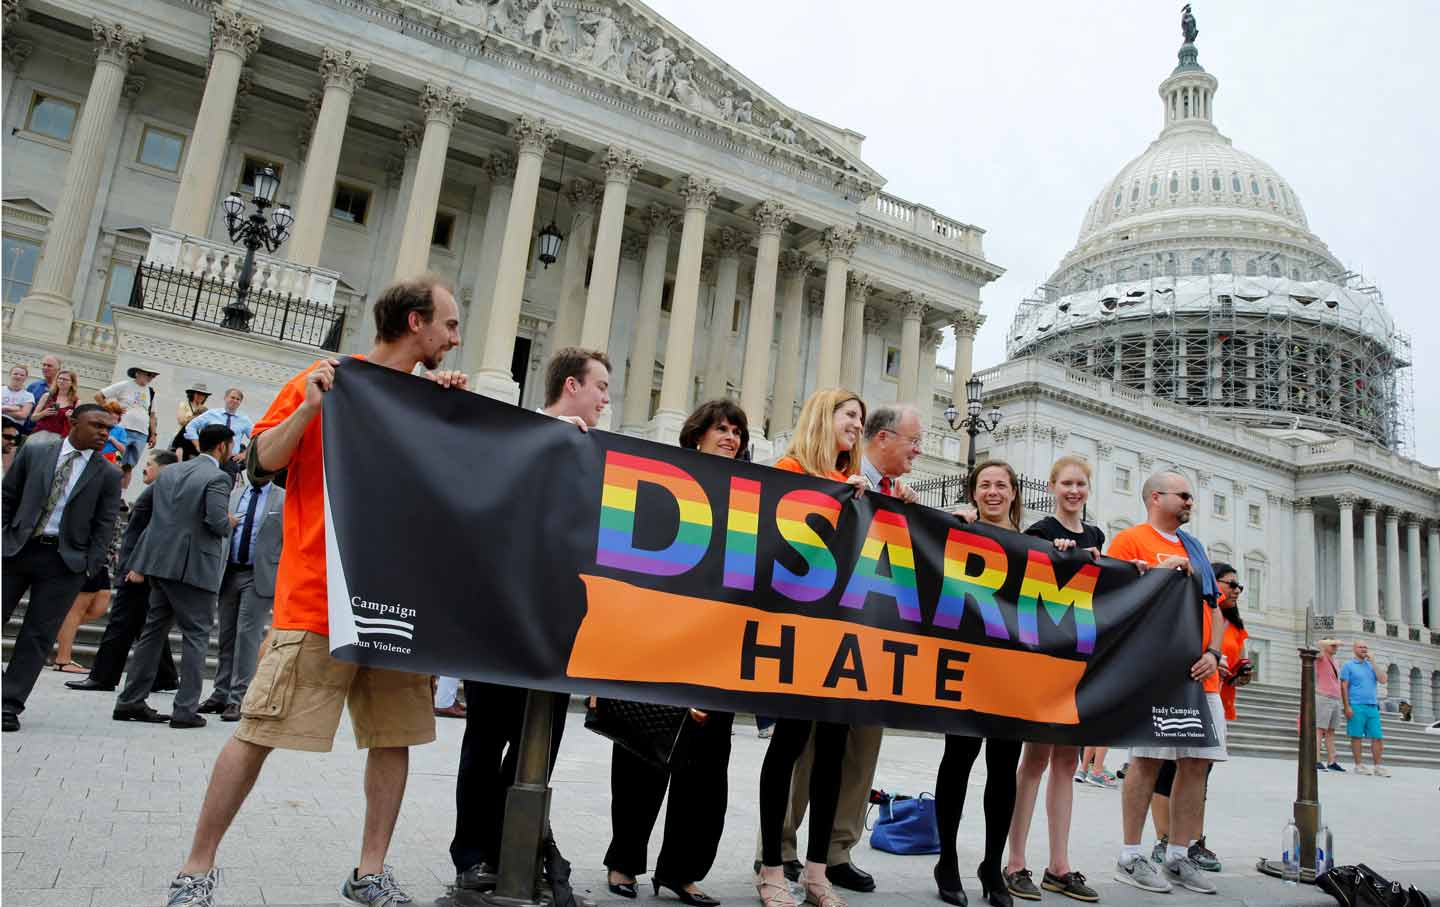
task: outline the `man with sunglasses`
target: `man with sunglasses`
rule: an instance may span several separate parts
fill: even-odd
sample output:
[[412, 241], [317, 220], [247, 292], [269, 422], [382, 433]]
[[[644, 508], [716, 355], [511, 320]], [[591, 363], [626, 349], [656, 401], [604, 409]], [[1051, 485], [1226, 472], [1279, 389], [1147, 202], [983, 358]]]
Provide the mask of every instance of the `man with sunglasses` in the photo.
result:
[[[1205, 612], [1202, 654], [1190, 669], [1190, 678], [1203, 684], [1218, 740], [1215, 746], [1149, 746], [1133, 748], [1122, 794], [1123, 846], [1114, 877], [1118, 881], [1150, 892], [1169, 892], [1175, 883], [1192, 891], [1214, 894], [1215, 886], [1207, 880], [1195, 858], [1202, 833], [1206, 775], [1212, 762], [1227, 760], [1224, 713], [1220, 695], [1220, 644], [1225, 627], [1214, 600], [1201, 598]], [[1147, 568], [1176, 569], [1197, 577], [1209, 569], [1208, 563], [1192, 564], [1180, 528], [1190, 520], [1194, 497], [1187, 478], [1176, 472], [1162, 470], [1145, 481], [1141, 495], [1146, 507], [1146, 522], [1117, 533], [1106, 554]], [[1168, 759], [1177, 762], [1170, 800], [1170, 839], [1166, 844], [1163, 866], [1160, 872], [1140, 851], [1146, 817], [1162, 763]]]

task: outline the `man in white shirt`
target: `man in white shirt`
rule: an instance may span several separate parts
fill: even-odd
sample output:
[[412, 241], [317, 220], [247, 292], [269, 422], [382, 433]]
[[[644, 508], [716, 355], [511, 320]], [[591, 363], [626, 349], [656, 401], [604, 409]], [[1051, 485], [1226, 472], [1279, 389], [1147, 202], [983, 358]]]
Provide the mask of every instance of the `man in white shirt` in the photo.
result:
[[120, 423], [126, 434], [126, 445], [120, 461], [122, 473], [122, 489], [127, 488], [134, 467], [142, 461], [146, 448], [154, 445], [156, 436], [156, 419], [154, 407], [155, 391], [150, 385], [159, 372], [149, 364], [129, 367], [126, 373], [129, 380], [115, 383], [96, 393], [95, 401], [102, 405], [110, 401], [117, 401], [126, 408]]
[[225, 391], [223, 408], [213, 408], [191, 420], [187, 425], [183, 435], [193, 442], [197, 441], [199, 431], [208, 425], [218, 424], [230, 429], [234, 434], [234, 452], [227, 462], [221, 465], [226, 472], [236, 475], [243, 470], [254, 422], [250, 418], [239, 412], [239, 408], [244, 398], [243, 392], [237, 387], [231, 387]]
[[8, 382], [3, 391], [3, 416], [10, 419], [20, 426], [25, 424], [33, 410], [36, 398], [25, 386], [29, 374], [27, 366], [17, 365], [10, 369]]

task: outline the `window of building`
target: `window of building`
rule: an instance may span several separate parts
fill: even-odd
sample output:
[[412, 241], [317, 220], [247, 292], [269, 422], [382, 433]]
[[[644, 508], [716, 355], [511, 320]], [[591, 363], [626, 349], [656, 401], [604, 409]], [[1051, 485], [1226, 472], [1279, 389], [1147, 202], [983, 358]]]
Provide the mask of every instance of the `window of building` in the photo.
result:
[[1137, 180], [1132, 188], [1131, 199], [1132, 203], [1138, 201], [1141, 191], [1140, 184]]
[[1178, 172], [1172, 171], [1169, 180], [1169, 192], [1172, 194], [1178, 193], [1180, 189]]
[[1158, 195], [1159, 187], [1158, 176], [1154, 176], [1151, 181], [1149, 194], [1152, 198]]
[[1250, 179], [1250, 187], [1253, 196], [1260, 196], [1260, 189], [1258, 181], [1253, 175]]
[[185, 145], [185, 137], [180, 134], [146, 124], [142, 133], [137, 158], [138, 163], [170, 172], [178, 172]]
[[1247, 566], [1246, 574], [1244, 598], [1247, 608], [1251, 610], [1264, 610], [1265, 571], [1263, 565], [1257, 565]]
[[1263, 508], [1258, 504], [1253, 503], [1248, 505], [1248, 521], [1250, 526], [1258, 528], [1262, 526], [1263, 514]]
[[1238, 174], [1232, 172], [1232, 191], [1236, 193], [1240, 193], [1243, 191], [1242, 186], [1241, 179]]
[[135, 262], [130, 261], [113, 260], [107, 278], [99, 319], [103, 323], [111, 323], [113, 319], [113, 309], [128, 306], [136, 274]]
[[1282, 276], [1282, 268], [1280, 262], [1271, 262], [1269, 268], [1270, 276], [1274, 277], [1278, 277]]
[[1266, 186], [1269, 199], [1273, 202], [1277, 200], [1274, 184], [1267, 179]]
[[1117, 211], [1121, 208], [1123, 197], [1123, 190], [1118, 190], [1115, 195], [1114, 202], [1114, 207]]
[[79, 111], [79, 105], [67, 100], [38, 92], [33, 95], [25, 126], [25, 130], [64, 142], [68, 142], [73, 134]]
[[275, 172], [277, 177], [283, 181], [283, 165], [271, 161], [255, 158], [246, 154], [243, 160], [238, 190], [243, 195], [254, 195], [255, 174], [268, 166]]
[[1127, 493], [1131, 491], [1132, 474], [1130, 469], [1125, 467], [1116, 466], [1114, 469], [1114, 485], [1117, 492]]
[[1213, 511], [1215, 516], [1223, 518], [1228, 516], [1228, 498], [1226, 494], [1216, 492], [1213, 496]]
[[1258, 276], [1258, 267], [1257, 262], [1253, 259], [1249, 259], [1246, 264], [1246, 268], [1245, 272], [1247, 276]]
[[892, 379], [898, 379], [900, 375], [901, 365], [901, 353], [899, 348], [894, 346], [887, 346], [885, 354], [885, 377]]
[[15, 237], [5, 236], [3, 240], [3, 248], [0, 252], [3, 257], [0, 267], [3, 271], [3, 302], [11, 304], [18, 304], [28, 292], [33, 282], [41, 251], [40, 243]]
[[1191, 271], [1192, 275], [1203, 275], [1207, 272], [1205, 259], [1198, 257], [1192, 260], [1192, 267]]
[[1201, 178], [1198, 169], [1191, 172], [1190, 181], [1190, 188], [1192, 192], [1196, 192], [1200, 191], [1201, 185]]
[[361, 187], [337, 181], [334, 188], [334, 196], [330, 216], [337, 220], [358, 225], [366, 224], [371, 198], [371, 192]]
[[1211, 191], [1218, 192], [1222, 191], [1222, 183], [1220, 175], [1218, 171], [1211, 171]]
[[1224, 274], [1233, 274], [1233, 266], [1231, 258], [1228, 254], [1222, 254], [1220, 261], [1220, 272]]
[[456, 221], [456, 216], [452, 213], [442, 211], [437, 213], [432, 231], [432, 246], [439, 247], [447, 250], [451, 248]]

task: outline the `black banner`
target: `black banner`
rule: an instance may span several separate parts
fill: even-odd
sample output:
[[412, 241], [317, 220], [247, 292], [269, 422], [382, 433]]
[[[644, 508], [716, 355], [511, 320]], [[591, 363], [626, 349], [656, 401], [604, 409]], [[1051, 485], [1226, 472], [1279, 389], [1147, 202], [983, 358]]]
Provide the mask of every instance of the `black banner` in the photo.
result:
[[331, 647], [337, 657], [368, 665], [536, 688], [742, 712], [1089, 745], [1128, 743], [1201, 745], [1214, 740], [1202, 689], [1187, 673], [1201, 649], [1201, 608], [1195, 583], [1178, 572], [1153, 570], [1141, 578], [1128, 563], [1057, 552], [1044, 541], [984, 526], [966, 526], [949, 514], [870, 493], [856, 499], [848, 486], [602, 431], [581, 432], [569, 423], [355, 360], [345, 360], [323, 408]]

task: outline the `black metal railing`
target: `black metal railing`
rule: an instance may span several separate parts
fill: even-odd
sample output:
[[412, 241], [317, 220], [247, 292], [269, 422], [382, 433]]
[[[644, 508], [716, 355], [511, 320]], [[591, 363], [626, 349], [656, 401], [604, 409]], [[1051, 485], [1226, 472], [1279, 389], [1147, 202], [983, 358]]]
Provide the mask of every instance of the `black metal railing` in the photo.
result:
[[[910, 485], [920, 496], [920, 503], [943, 510], [968, 501], [966, 495], [966, 473], [961, 473], [925, 480]], [[1053, 513], [1055, 509], [1054, 496], [1048, 491], [1048, 482], [1023, 475], [1019, 477], [1021, 501], [1026, 509], [1034, 512]]]
[[[132, 287], [129, 304], [131, 308], [160, 312], [200, 323], [228, 327], [226, 306], [235, 304], [238, 294], [234, 283], [219, 278], [184, 272], [172, 267], [146, 262], [140, 265]], [[291, 294], [279, 294], [252, 289], [243, 300], [250, 313], [246, 333], [298, 343], [330, 351], [338, 351], [344, 328], [344, 314], [342, 310]]]

